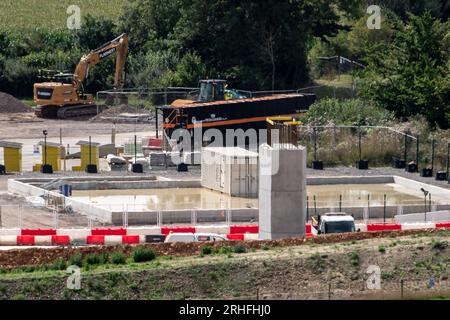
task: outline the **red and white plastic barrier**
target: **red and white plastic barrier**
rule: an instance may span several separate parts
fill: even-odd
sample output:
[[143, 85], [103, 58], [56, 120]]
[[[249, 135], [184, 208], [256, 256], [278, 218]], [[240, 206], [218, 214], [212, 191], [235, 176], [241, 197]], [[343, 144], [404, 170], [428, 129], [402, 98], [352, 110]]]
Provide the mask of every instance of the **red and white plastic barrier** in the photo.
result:
[[65, 246], [71, 244], [71, 238], [68, 236], [56, 236], [58, 235], [49, 236], [22, 235], [18, 236], [14, 235], [2, 235], [0, 238], [0, 246]]
[[401, 231], [406, 230], [427, 229], [431, 229], [444, 228], [446, 227], [450, 228], [450, 222], [447, 223], [422, 222], [424, 223], [415, 223], [393, 224], [382, 224], [384, 223], [376, 224], [366, 224], [366, 230], [361, 229], [361, 231], [375, 232], [378, 231]]
[[[240, 241], [251, 240], [257, 240], [259, 230], [258, 225], [234, 225], [230, 226], [216, 225], [205, 225], [203, 226], [174, 226], [152, 227], [120, 228], [69, 229], [0, 229], [0, 246], [53, 246], [80, 245], [84, 244], [91, 245], [105, 245], [138, 244], [146, 242], [146, 236], [159, 235], [167, 235], [171, 233], [213, 233], [226, 235], [227, 239]], [[356, 224], [356, 228], [363, 232], [392, 231], [423, 229], [437, 229], [450, 228], [450, 221], [436, 223], [432, 222], [395, 224]], [[314, 236], [311, 224], [306, 224], [306, 237], [310, 237]]]
[[258, 238], [258, 225], [233, 225], [229, 226], [217, 225], [204, 225], [202, 226], [174, 226], [152, 227], [120, 228], [104, 228], [82, 229], [0, 229], [0, 246], [53, 246], [76, 245], [109, 245], [132, 244], [146, 243], [146, 236], [159, 235], [167, 235], [171, 233], [213, 233], [227, 235], [230, 240], [254, 240]]
[[136, 244], [145, 243], [145, 236], [133, 235], [90, 235], [92, 236], [88, 236], [86, 240], [86, 244], [91, 245], [110, 245], [131, 244]]

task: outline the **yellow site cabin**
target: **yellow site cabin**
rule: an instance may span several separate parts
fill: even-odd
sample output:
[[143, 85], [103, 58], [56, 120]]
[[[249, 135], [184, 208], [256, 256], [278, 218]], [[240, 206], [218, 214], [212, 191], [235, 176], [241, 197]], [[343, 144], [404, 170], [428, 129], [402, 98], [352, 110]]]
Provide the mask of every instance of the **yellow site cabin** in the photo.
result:
[[88, 165], [92, 164], [97, 166], [98, 169], [99, 167], [99, 149], [100, 143], [81, 140], [76, 143], [76, 145], [79, 145], [81, 149], [81, 170], [85, 171]]
[[5, 141], [0, 141], [0, 147], [4, 147], [4, 163], [6, 172], [22, 172], [22, 143], [9, 142]]
[[61, 153], [62, 147], [59, 143], [49, 142], [47, 140], [46, 147], [44, 141], [40, 141], [38, 145], [42, 146], [42, 165], [47, 164], [52, 166], [53, 171], [60, 171], [61, 169]]

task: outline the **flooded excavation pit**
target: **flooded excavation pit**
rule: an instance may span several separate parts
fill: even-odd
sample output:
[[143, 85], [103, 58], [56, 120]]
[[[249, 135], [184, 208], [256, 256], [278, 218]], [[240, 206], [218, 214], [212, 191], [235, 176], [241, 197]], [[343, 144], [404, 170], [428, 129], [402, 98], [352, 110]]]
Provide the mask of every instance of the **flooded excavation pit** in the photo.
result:
[[[259, 207], [257, 198], [236, 197], [202, 187], [200, 179], [177, 180], [160, 177], [67, 177], [58, 179], [44, 178], [27, 178], [9, 179], [8, 184], [8, 191], [28, 197], [40, 197], [45, 199], [47, 204], [57, 205], [59, 212], [77, 212], [99, 221], [115, 225], [145, 225], [168, 224], [223, 223], [242, 223], [257, 222], [259, 218]], [[425, 205], [424, 195], [421, 189], [428, 190], [427, 211], [450, 210], [450, 190], [397, 176], [376, 176], [366, 177], [338, 176], [336, 177], [308, 177], [306, 182], [308, 199], [307, 204], [308, 217], [329, 212], [344, 212], [354, 215], [355, 219], [369, 219], [392, 218], [396, 215], [410, 213], [423, 213]], [[72, 191], [71, 195], [65, 196], [58, 191], [62, 185], [70, 185]], [[282, 202], [277, 210], [284, 211]]]
[[412, 190], [394, 183], [386, 184], [352, 184], [330, 185], [313, 185], [307, 187], [308, 199], [316, 199], [316, 206], [329, 208], [334, 207], [339, 204], [351, 207], [363, 207], [368, 205], [375, 206], [383, 206], [386, 194], [386, 206], [399, 205], [403, 205], [417, 203], [422, 204], [424, 200], [423, 193], [419, 190]]
[[[308, 200], [308, 216], [332, 212], [342, 212], [353, 214], [356, 219], [369, 219], [392, 218], [396, 215], [425, 212], [425, 202], [427, 211], [450, 210], [450, 190], [409, 179], [397, 176], [374, 176], [370, 177], [326, 177], [308, 178], [307, 188]], [[428, 191], [426, 201], [422, 190]]]
[[215, 191], [204, 188], [165, 188], [163, 189], [142, 189], [120, 190], [74, 190], [72, 198], [89, 203], [96, 204], [97, 206], [113, 210], [144, 211], [190, 210], [202, 210], [221, 209], [225, 210], [243, 208], [257, 208], [258, 204], [257, 199], [234, 197]]

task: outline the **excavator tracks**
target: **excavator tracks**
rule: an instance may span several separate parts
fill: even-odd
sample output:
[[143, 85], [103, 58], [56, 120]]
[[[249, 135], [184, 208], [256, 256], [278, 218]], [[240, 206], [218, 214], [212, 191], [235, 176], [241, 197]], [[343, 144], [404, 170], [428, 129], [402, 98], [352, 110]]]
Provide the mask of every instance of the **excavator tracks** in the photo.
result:
[[35, 111], [35, 115], [41, 118], [60, 119], [73, 119], [90, 116], [94, 116], [108, 108], [106, 105], [82, 104], [84, 105], [77, 105], [58, 107], [60, 106], [40, 106], [36, 107]]

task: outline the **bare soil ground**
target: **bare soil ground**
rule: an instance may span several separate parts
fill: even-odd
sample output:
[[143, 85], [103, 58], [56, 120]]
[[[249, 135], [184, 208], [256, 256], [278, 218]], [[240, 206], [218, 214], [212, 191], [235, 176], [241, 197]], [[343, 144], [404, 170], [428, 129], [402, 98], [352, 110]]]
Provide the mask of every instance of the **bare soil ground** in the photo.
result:
[[[42, 138], [42, 130], [48, 130], [49, 134], [49, 138], [55, 137], [59, 137], [60, 127], [63, 131], [64, 137], [78, 137], [86, 139], [87, 133], [91, 135], [102, 134], [108, 134], [111, 132], [112, 124], [107, 122], [101, 123], [93, 123], [85, 119], [71, 120], [45, 119], [36, 117], [34, 113], [29, 112], [25, 113], [0, 113], [0, 137], [6, 139]], [[154, 130], [154, 126], [147, 124], [121, 124], [116, 127], [117, 133], [140, 131], [147, 131]]]
[[[323, 244], [299, 239], [245, 243], [247, 253], [200, 255], [200, 244], [153, 245], [159, 256], [155, 261], [140, 264], [129, 262], [124, 266], [107, 265], [83, 267], [82, 272], [82, 290], [75, 291], [66, 289], [67, 274], [62, 271], [37, 271], [32, 269], [13, 272], [4, 272], [0, 277], [0, 297], [10, 299], [20, 294], [30, 299], [212, 299], [216, 298], [237, 299], [387, 299], [401, 298], [401, 280], [403, 280], [403, 298], [415, 298], [449, 296], [450, 284], [448, 280], [450, 255], [448, 244], [450, 232], [403, 233], [401, 237], [392, 237], [392, 233], [376, 234], [368, 239], [351, 240], [351, 236], [325, 239]], [[372, 290], [367, 287], [368, 274], [366, 269], [372, 265], [378, 266], [381, 271], [381, 290]], [[101, 252], [122, 251], [129, 255], [131, 247], [81, 249], [86, 254], [89, 249]], [[36, 252], [42, 251], [41, 256], [54, 256], [53, 250], [36, 249], [27, 253], [33, 259]], [[77, 249], [55, 249], [67, 257]], [[13, 251], [7, 255], [14, 253], [19, 260], [25, 256], [26, 249], [21, 252]], [[175, 247], [176, 251], [156, 250], [158, 246], [162, 248]], [[430, 276], [435, 278], [434, 286], [428, 287]], [[175, 252], [189, 252], [189, 256], [178, 256]], [[235, 242], [227, 245], [236, 246]]]

